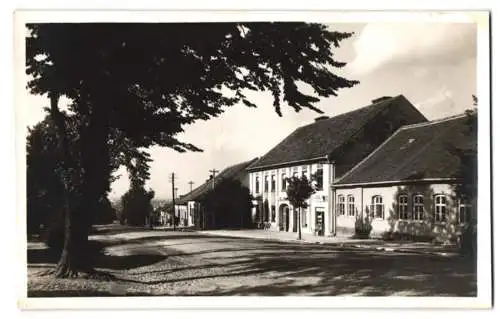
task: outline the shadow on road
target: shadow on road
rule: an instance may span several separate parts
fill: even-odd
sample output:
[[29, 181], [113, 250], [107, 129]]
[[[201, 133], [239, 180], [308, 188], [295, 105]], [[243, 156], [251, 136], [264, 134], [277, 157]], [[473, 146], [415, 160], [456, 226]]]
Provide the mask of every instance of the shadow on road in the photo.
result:
[[[165, 259], [165, 255], [150, 253], [144, 253], [120, 256], [110, 255], [103, 254], [103, 251], [106, 246], [99, 242], [95, 241], [91, 241], [89, 245], [91, 252], [90, 256], [94, 259], [93, 264], [95, 268], [100, 268], [112, 270], [125, 270], [137, 268], [157, 263]], [[37, 249], [27, 249], [27, 261], [31, 268], [37, 264], [57, 264], [60, 255], [48, 248], [39, 248]]]
[[[294, 294], [302, 294], [322, 296], [352, 295], [369, 296], [405, 295], [410, 296], [476, 296], [476, 285], [475, 262], [463, 257], [446, 257], [404, 253], [376, 252], [365, 252], [357, 250], [345, 250], [333, 252], [327, 248], [315, 248], [308, 246], [277, 247], [273, 245], [263, 245], [259, 247], [229, 250], [225, 249], [204, 251], [190, 254], [188, 256], [202, 256], [210, 260], [206, 255], [212, 254], [217, 262], [195, 267], [184, 267], [178, 271], [218, 267], [222, 270], [212, 275], [162, 279], [152, 281], [128, 280], [128, 282], [159, 285], [177, 282], [185, 282], [206, 279], [234, 280], [249, 275], [273, 278], [270, 284], [242, 285], [226, 289], [222, 284], [212, 291], [196, 293], [198, 295], [227, 296], [236, 295], [253, 295], [280, 296]], [[315, 278], [314, 284], [305, 278]], [[188, 254], [178, 254], [183, 257]], [[219, 252], [225, 256], [218, 256]], [[146, 275], [154, 272], [145, 272]]]
[[[224, 241], [225, 247], [212, 249], [207, 244], [207, 236], [194, 234], [146, 237], [124, 241], [125, 244], [145, 245], [151, 248], [150, 253], [142, 252], [126, 256], [106, 256], [100, 253], [96, 261], [96, 267], [116, 270], [127, 270], [155, 264], [171, 257], [182, 258], [183, 262], [163, 270], [153, 267], [120, 277], [117, 281], [125, 285], [137, 285], [148, 288], [133, 294], [137, 296], [158, 295], [167, 295], [171, 293], [168, 289], [155, 290], [155, 287], [172, 283], [189, 282], [193, 286], [208, 280], [213, 281], [213, 288], [207, 291], [188, 291], [179, 295], [206, 295], [217, 296], [250, 295], [277, 296], [306, 294], [320, 296], [357, 295], [362, 296], [381, 296], [396, 295], [419, 296], [477, 296], [475, 260], [459, 256], [449, 257], [420, 254], [366, 251], [355, 249], [341, 249], [318, 245], [310, 245], [229, 238], [209, 237], [219, 245]], [[199, 251], [188, 250], [184, 251], [177, 250], [174, 243], [167, 254], [159, 254], [154, 245], [156, 241], [162, 240], [167, 241], [163, 246], [169, 246], [168, 239], [189, 239], [185, 244], [199, 246]], [[54, 257], [39, 249], [38, 251], [28, 251], [28, 264], [55, 262]], [[39, 291], [31, 293], [41, 296], [69, 296], [67, 291]], [[75, 293], [80, 296], [96, 296], [113, 295], [100, 291], [83, 291]], [[116, 245], [117, 242], [102, 244], [100, 250], [107, 245]], [[241, 280], [248, 277], [256, 280]], [[193, 259], [198, 262], [190, 264]]]

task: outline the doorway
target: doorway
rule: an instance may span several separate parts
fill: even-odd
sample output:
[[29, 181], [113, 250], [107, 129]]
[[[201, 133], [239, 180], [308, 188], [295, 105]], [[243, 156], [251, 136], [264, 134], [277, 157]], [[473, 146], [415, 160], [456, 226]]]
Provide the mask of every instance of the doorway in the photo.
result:
[[284, 204], [282, 204], [279, 208], [279, 230], [282, 231], [288, 231], [289, 227], [289, 209], [288, 205]]
[[298, 231], [297, 223], [298, 225], [298, 212], [296, 208], [294, 208], [293, 211], [293, 230], [291, 231], [296, 232]]
[[322, 208], [316, 208], [315, 213], [315, 227], [316, 227], [315, 231], [316, 231], [318, 236], [324, 236], [325, 232], [324, 212], [324, 209]]

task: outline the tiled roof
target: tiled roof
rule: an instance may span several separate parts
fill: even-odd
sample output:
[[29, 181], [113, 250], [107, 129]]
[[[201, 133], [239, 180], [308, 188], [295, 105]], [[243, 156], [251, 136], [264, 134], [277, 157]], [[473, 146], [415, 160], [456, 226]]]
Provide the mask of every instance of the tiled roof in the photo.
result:
[[469, 118], [464, 114], [448, 118], [425, 123], [406, 126], [401, 128], [372, 153], [357, 165], [349, 172], [336, 181], [336, 185], [396, 182], [407, 180], [436, 179], [453, 179], [458, 176], [460, 165], [460, 158], [451, 150], [455, 148], [466, 149], [477, 149], [477, 135], [468, 133], [470, 128], [467, 124]]
[[[215, 178], [215, 183], [222, 179], [230, 179], [242, 181], [247, 175], [246, 168], [257, 160], [258, 158], [257, 158], [241, 163], [230, 166], [222, 170]], [[193, 190], [179, 199], [176, 199], [176, 205], [184, 205], [191, 201], [195, 201], [199, 199], [203, 195], [213, 188], [213, 181], [209, 180], [203, 184]]]
[[[391, 116], [395, 118], [392, 114], [405, 114], [398, 122], [393, 121], [393, 125], [398, 127], [391, 128], [390, 135], [402, 125], [422, 122], [427, 120], [403, 95], [386, 98], [364, 107], [327, 119], [322, 119], [297, 129], [248, 168], [254, 170], [266, 167], [279, 166], [280, 164], [303, 161], [322, 158], [339, 151], [342, 146], [353, 140], [353, 136], [371, 122], [376, 121], [377, 115], [385, 110], [390, 112]], [[389, 136], [383, 136], [382, 141]], [[339, 157], [334, 159], [338, 161]]]

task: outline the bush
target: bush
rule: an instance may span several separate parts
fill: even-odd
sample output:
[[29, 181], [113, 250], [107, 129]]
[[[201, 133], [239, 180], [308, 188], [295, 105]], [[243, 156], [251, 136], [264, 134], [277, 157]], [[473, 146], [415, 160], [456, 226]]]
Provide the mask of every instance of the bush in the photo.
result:
[[363, 218], [362, 216], [358, 216], [356, 217], [355, 226], [355, 233], [354, 237], [357, 238], [362, 239], [366, 239], [370, 237], [370, 234], [372, 230], [371, 220], [367, 217]]

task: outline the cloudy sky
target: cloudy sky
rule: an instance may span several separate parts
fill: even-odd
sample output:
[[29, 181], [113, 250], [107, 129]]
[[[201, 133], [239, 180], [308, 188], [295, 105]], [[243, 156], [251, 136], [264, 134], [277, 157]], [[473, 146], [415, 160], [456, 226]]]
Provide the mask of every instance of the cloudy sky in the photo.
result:
[[[368, 105], [372, 99], [382, 96], [402, 94], [411, 102], [430, 120], [460, 113], [471, 106], [472, 94], [476, 94], [476, 28], [475, 24], [435, 23], [406, 23], [330, 24], [331, 29], [356, 32], [354, 36], [342, 42], [340, 48], [334, 51], [337, 60], [347, 62], [347, 66], [337, 73], [350, 79], [360, 80], [360, 85], [341, 91], [338, 97], [323, 100], [317, 104], [327, 115], [332, 116]], [[180, 195], [189, 191], [189, 181], [193, 181], [195, 188], [207, 179], [210, 169], [221, 170], [227, 166], [263, 155], [299, 126], [312, 122], [318, 114], [307, 110], [297, 113], [286, 107], [281, 118], [274, 113], [271, 95], [259, 93], [248, 96], [258, 105], [259, 109], [250, 109], [243, 106], [235, 106], [218, 118], [196, 123], [185, 128], [185, 133], [179, 136], [181, 140], [192, 143], [203, 149], [202, 153], [178, 153], [169, 149], [154, 147], [150, 149], [154, 161], [151, 165], [151, 180], [146, 184], [156, 192], [156, 198], [171, 198], [170, 173], [175, 172], [178, 177], [176, 181]], [[29, 96], [29, 109], [22, 115], [30, 126], [44, 117], [39, 107], [49, 104], [43, 97]], [[112, 186], [111, 198], [120, 197], [128, 188], [128, 181], [125, 170], [119, 170], [121, 177]]]

